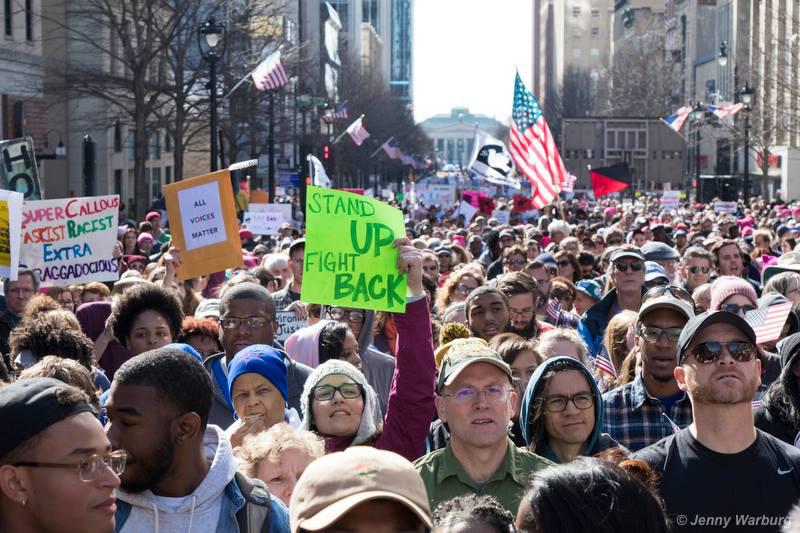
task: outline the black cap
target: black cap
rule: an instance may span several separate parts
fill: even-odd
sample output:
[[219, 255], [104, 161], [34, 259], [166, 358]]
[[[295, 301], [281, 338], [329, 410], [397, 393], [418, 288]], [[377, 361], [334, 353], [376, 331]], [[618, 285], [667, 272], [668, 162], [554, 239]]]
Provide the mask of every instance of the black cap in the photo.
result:
[[624, 257], [629, 257], [643, 261], [646, 261], [644, 256], [639, 248], [630, 246], [631, 247], [621, 247], [614, 250], [609, 258], [610, 262], [615, 262], [615, 261]]
[[59, 392], [67, 386], [64, 382], [51, 378], [41, 377], [21, 380], [0, 389], [0, 424], [5, 430], [0, 433], [0, 456], [3, 456], [50, 426], [71, 416], [84, 412], [95, 413], [93, 408], [87, 401], [79, 401], [66, 406], [61, 404], [58, 397]]
[[725, 311], [707, 311], [692, 318], [687, 322], [682, 331], [678, 340], [676, 353], [679, 364], [684, 351], [692, 342], [697, 333], [711, 325], [719, 323], [728, 323], [740, 330], [753, 344], [757, 344], [756, 339], [756, 334], [750, 325], [740, 315]]

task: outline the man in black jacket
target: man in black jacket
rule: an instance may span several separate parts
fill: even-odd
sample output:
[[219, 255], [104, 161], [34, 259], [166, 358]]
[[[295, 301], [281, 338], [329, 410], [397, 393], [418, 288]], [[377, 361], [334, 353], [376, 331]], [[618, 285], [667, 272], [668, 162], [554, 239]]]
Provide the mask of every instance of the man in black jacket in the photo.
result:
[[800, 431], [800, 375], [800, 368], [797, 356], [800, 352], [800, 333], [796, 333], [787, 337], [777, 345], [781, 363], [781, 375], [770, 387], [762, 400], [763, 404], [755, 410], [755, 426], [765, 432], [793, 446], [800, 442], [798, 438]]

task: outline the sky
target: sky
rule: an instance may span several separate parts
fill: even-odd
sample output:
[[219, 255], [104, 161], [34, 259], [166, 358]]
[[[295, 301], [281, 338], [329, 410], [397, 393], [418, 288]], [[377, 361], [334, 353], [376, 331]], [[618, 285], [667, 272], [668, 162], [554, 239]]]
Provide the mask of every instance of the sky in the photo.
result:
[[508, 125], [511, 112], [515, 69], [518, 69], [525, 83], [530, 87], [532, 46], [532, 2], [528, 0], [415, 0], [414, 6], [413, 49], [413, 100], [415, 120], [421, 121], [436, 114], [449, 113], [452, 107], [465, 106], [472, 112], [492, 116]]

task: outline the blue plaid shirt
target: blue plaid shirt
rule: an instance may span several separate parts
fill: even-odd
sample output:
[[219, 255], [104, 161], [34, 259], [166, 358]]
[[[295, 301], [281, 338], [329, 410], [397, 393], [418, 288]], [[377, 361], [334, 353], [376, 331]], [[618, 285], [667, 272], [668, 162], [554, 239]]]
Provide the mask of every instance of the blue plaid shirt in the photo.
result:
[[667, 414], [660, 401], [649, 394], [640, 375], [633, 381], [603, 394], [604, 406], [604, 426], [603, 431], [607, 433], [615, 440], [630, 451], [637, 451], [658, 441], [690, 425], [692, 421], [692, 409], [690, 401], [686, 394], [674, 403]]

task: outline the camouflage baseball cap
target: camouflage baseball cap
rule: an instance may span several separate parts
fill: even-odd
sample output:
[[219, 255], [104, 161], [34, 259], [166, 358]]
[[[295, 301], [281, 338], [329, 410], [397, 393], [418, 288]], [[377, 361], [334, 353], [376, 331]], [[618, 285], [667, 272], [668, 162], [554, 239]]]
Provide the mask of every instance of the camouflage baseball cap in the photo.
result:
[[512, 372], [510, 366], [504, 362], [498, 353], [490, 348], [486, 342], [481, 339], [473, 338], [457, 339], [448, 344], [449, 348], [442, 359], [437, 384], [437, 391], [441, 391], [444, 386], [452, 384], [464, 369], [475, 363], [486, 363], [494, 365], [512, 379]]

